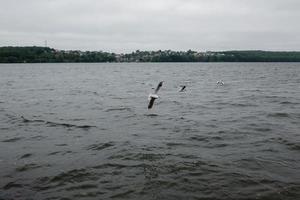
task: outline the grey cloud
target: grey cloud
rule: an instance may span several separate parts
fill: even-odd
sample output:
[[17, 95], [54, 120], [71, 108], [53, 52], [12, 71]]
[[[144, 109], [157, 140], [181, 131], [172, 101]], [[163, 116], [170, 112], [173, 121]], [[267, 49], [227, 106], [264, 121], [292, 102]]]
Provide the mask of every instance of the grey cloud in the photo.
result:
[[143, 0], [30, 0], [23, 1], [15, 0], [7, 1], [0, 0], [0, 46], [11, 45], [43, 45], [44, 39], [48, 41], [49, 46], [60, 49], [103, 50], [107, 51], [126, 52], [138, 49], [152, 50], [163, 49], [185, 50], [190, 49], [201, 50], [261, 49], [270, 50], [299, 50], [300, 42], [299, 38], [300, 28], [298, 24], [300, 3], [298, 0], [153, 0], [149, 1]]

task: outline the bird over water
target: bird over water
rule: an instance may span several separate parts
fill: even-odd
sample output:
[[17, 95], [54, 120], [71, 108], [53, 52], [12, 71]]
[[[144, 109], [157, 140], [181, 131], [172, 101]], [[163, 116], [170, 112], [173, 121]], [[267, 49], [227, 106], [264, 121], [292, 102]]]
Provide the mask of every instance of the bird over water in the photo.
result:
[[163, 83], [163, 81], [159, 82], [159, 83], [157, 87], [154, 92], [154, 94], [150, 94], [149, 96], [149, 100], [148, 109], [151, 109], [153, 107], [154, 103], [154, 102], [158, 97], [157, 92], [158, 94], [159, 89], [162, 87]]

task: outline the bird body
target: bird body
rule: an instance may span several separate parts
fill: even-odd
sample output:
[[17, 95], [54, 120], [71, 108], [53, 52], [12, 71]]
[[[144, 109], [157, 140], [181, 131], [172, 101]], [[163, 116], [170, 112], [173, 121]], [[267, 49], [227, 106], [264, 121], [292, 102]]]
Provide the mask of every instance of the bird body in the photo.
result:
[[149, 94], [148, 100], [151, 100], [152, 98], [157, 99], [158, 97], [158, 95], [156, 94]]

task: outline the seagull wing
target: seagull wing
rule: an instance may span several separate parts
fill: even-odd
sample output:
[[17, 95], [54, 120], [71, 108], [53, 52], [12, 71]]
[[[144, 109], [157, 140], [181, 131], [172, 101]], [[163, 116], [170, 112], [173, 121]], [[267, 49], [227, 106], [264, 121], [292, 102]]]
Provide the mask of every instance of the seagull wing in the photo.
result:
[[162, 86], [163, 82], [162, 80], [158, 85], [157, 88], [156, 88], [154, 93], [156, 94]]
[[181, 92], [183, 92], [185, 90], [186, 86], [180, 86], [182, 87], [180, 91]]
[[151, 109], [153, 106], [154, 102], [156, 98], [152, 97], [150, 97], [150, 100], [148, 105], [148, 109]]

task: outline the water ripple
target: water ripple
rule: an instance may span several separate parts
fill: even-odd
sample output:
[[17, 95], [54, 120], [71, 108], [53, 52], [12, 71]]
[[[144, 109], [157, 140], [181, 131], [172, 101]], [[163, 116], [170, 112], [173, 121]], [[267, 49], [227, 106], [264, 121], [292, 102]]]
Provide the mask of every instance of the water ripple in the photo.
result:
[[[299, 63], [184, 63], [74, 64], [63, 63], [61, 64], [21, 64], [1, 66], [0, 80], [1, 84], [0, 117], [0, 199], [39, 199], [43, 200], [68, 199], [222, 199], [299, 199], [300, 195], [299, 155], [300, 145], [299, 125], [300, 113], [299, 79], [300, 73]], [[147, 109], [148, 95], [161, 79], [165, 81], [159, 93], [159, 98], [151, 110]], [[184, 93], [178, 92], [178, 87], [183, 84], [187, 86]], [[222, 88], [215, 84], [219, 80], [226, 82]]]

